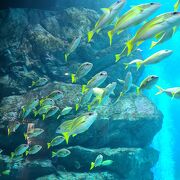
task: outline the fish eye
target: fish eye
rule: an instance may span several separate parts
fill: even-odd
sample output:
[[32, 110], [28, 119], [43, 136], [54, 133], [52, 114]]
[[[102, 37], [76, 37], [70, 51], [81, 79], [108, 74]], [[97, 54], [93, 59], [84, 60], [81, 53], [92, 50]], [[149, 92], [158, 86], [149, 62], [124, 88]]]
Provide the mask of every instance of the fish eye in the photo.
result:
[[175, 15], [179, 13], [178, 12], [174, 12], [171, 14]]
[[154, 5], [156, 3], [150, 3], [150, 5]]
[[88, 115], [90, 116], [94, 114], [92, 113], [91, 111]]

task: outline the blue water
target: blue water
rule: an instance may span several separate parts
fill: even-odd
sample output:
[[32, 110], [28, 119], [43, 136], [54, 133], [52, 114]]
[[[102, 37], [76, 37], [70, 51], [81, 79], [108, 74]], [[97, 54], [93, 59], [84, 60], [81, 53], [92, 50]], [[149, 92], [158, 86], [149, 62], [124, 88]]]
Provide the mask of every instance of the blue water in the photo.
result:
[[[179, 132], [180, 126], [179, 118], [180, 108], [180, 101], [173, 99], [173, 100], [165, 95], [153, 96], [157, 91], [155, 87], [154, 89], [146, 94], [157, 106], [162, 112], [164, 116], [163, 124], [163, 128], [156, 136], [152, 145], [154, 147], [160, 151], [160, 158], [158, 163], [154, 169], [155, 177], [156, 180], [176, 180], [180, 179], [180, 153], [179, 155], [180, 149], [179, 142], [180, 136]], [[158, 64], [151, 66], [146, 67], [144, 74], [144, 77], [140, 78], [142, 79], [149, 74], [154, 74], [159, 76], [159, 80], [158, 85], [164, 88], [180, 86], [180, 72], [179, 74], [180, 66], [180, 53], [179, 49], [180, 45], [180, 31], [178, 30], [172, 39], [162, 44], [157, 46], [150, 51], [149, 48], [151, 41], [148, 41], [140, 47], [143, 51], [142, 53], [144, 58], [145, 58], [154, 53], [160, 50], [165, 49], [169, 49], [173, 50], [173, 54], [168, 58], [164, 61]], [[159, 14], [173, 10], [173, 6], [176, 0], [167, 1], [161, 0], [156, 1], [157, 2], [161, 3], [162, 7], [158, 10], [156, 14]], [[135, 5], [140, 3], [138, 2], [134, 3], [134, 0], [129, 0], [127, 5]], [[143, 3], [148, 2], [153, 2], [150, 0], [144, 0]], [[132, 32], [136, 30], [137, 29], [133, 29]]]

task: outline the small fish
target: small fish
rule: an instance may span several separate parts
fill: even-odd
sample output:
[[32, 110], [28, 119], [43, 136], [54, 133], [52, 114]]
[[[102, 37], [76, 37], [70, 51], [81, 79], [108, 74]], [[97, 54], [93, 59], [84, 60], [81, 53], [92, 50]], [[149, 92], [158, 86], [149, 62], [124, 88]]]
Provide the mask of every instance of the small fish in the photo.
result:
[[65, 54], [65, 60], [67, 63], [68, 57], [68, 56], [76, 50], [79, 45], [81, 41], [82, 36], [78, 36], [80, 37], [75, 37], [69, 46], [69, 47], [66, 53]]
[[24, 119], [37, 107], [39, 103], [39, 99], [36, 98], [34, 99], [29, 102], [28, 103], [26, 106], [22, 107], [23, 115], [23, 119]]
[[78, 80], [87, 75], [91, 70], [93, 66], [93, 64], [88, 62], [84, 62], [86, 63], [81, 64], [76, 73], [77, 74], [73, 74], [71, 75], [72, 81], [72, 83], [76, 83], [77, 81]]
[[33, 138], [38, 136], [44, 132], [44, 130], [40, 128], [35, 128], [31, 130], [24, 134], [25, 139], [29, 138]]
[[147, 77], [141, 82], [140, 87], [137, 88], [137, 94], [140, 94], [140, 91], [145, 89], [149, 89], [156, 84], [159, 78], [159, 77], [154, 75], [150, 75]]
[[[125, 84], [125, 81], [120, 79], [118, 79], [118, 82], [123, 85]], [[132, 88], [137, 88], [138, 86], [132, 83], [132, 87], [131, 85]]]
[[61, 112], [61, 116], [64, 116], [70, 113], [72, 109], [72, 107], [68, 107], [68, 106], [64, 108]]
[[139, 63], [143, 62], [143, 60], [137, 59], [134, 60], [128, 63], [124, 63], [125, 67], [126, 70], [129, 66], [132, 67], [136, 67], [137, 65], [137, 63]]
[[107, 72], [105, 71], [103, 71], [99, 73], [92, 77], [91, 80], [88, 81], [87, 85], [83, 85], [82, 88], [82, 93], [86, 92], [88, 90], [99, 86], [106, 80], [107, 76]]
[[158, 3], [144, 3], [146, 4], [142, 4], [135, 6], [133, 6], [129, 11], [122, 15], [116, 23], [113, 29], [114, 30], [109, 31], [108, 34], [110, 40], [110, 44], [111, 46], [112, 42], [113, 35], [117, 33], [118, 35], [128, 28], [134, 26], [135, 26], [141, 23], [145, 20], [151, 15], [159, 8], [160, 8], [160, 4]]
[[95, 162], [91, 162], [91, 165], [90, 170], [91, 170], [95, 167], [101, 166], [101, 165], [103, 161], [103, 156], [101, 154], [97, 156], [95, 160]]
[[52, 106], [48, 111], [46, 114], [43, 114], [42, 119], [45, 120], [45, 119], [53, 116], [59, 111], [59, 107], [55, 106]]
[[47, 98], [53, 99], [54, 100], [58, 100], [62, 98], [63, 98], [63, 92], [62, 92], [58, 90], [54, 91], [47, 96]]
[[146, 40], [154, 37], [158, 39], [162, 37], [165, 34], [163, 33], [175, 27], [180, 25], [180, 12], [169, 12], [160, 15], [154, 18], [150, 21], [148, 22], [144, 25], [136, 32], [135, 36], [126, 43], [128, 50], [127, 56], [128, 54], [129, 56], [132, 50], [135, 45], [138, 46], [144, 42]]
[[40, 100], [40, 106], [45, 106], [49, 105], [50, 106], [54, 106], [55, 104], [54, 100], [49, 98], [48, 98], [43, 101]]
[[56, 152], [53, 151], [52, 153], [52, 157], [56, 157], [54, 156], [61, 157], [65, 157], [71, 154], [71, 153], [68, 149], [62, 148], [64, 149], [61, 149]]
[[120, 97], [127, 93], [131, 88], [132, 86], [132, 81], [133, 81], [132, 77], [132, 73], [131, 72], [127, 72], [125, 79], [124, 83], [125, 81], [122, 92], [120, 93]]
[[39, 110], [35, 111], [34, 112], [34, 116], [36, 117], [38, 115], [42, 115], [47, 113], [52, 107], [51, 105], [45, 105], [47, 106], [42, 106]]
[[67, 145], [68, 143], [70, 135], [71, 136], [76, 136], [76, 135], [84, 132], [88, 130], [89, 128], [94, 122], [97, 118], [97, 113], [95, 112], [87, 112], [89, 113], [85, 113], [76, 118], [72, 119], [73, 120], [68, 120], [64, 122], [57, 128], [56, 133], [61, 133], [64, 137], [66, 141]]
[[8, 128], [8, 136], [12, 133], [16, 131], [19, 127], [20, 126], [20, 122], [16, 121], [13, 121], [9, 123]]
[[174, 11], [177, 11], [179, 7], [180, 3], [180, 0], [176, 0], [178, 1], [174, 4]]
[[99, 33], [101, 30], [102, 29], [111, 24], [114, 19], [118, 14], [120, 10], [124, 5], [126, 1], [127, 0], [120, 0], [118, 1], [113, 4], [108, 8], [102, 8], [103, 14], [96, 23], [94, 28], [93, 30], [88, 32], [88, 42], [90, 42], [92, 38], [95, 33]]
[[47, 143], [48, 149], [51, 147], [56, 146], [60, 144], [65, 140], [63, 136], [57, 136], [49, 143]]
[[152, 55], [143, 61], [136, 62], [137, 70], [142, 66], [150, 65], [152, 64], [156, 64], [163, 60], [171, 55], [173, 51], [171, 50], [161, 50], [157, 52]]
[[2, 175], [10, 175], [10, 172], [12, 171], [8, 170], [4, 170], [3, 172], [2, 170]]
[[176, 87], [172, 88], [164, 89], [159, 86], [156, 86], [159, 90], [160, 91], [155, 94], [158, 95], [164, 93], [165, 93], [169, 96], [173, 98], [180, 98], [180, 87]]
[[26, 157], [28, 154], [32, 155], [38, 153], [42, 148], [42, 146], [40, 145], [35, 145], [31, 147], [30, 146], [29, 150], [26, 150]]
[[40, 87], [45, 85], [46, 83], [47, 85], [48, 79], [46, 78], [40, 78], [36, 81], [32, 81], [32, 86], [30, 87]]
[[14, 152], [11, 153], [11, 157], [13, 158], [15, 156], [19, 156], [26, 152], [26, 151], [29, 147], [29, 145], [27, 144], [22, 144], [16, 148]]
[[101, 166], [108, 166], [112, 164], [114, 162], [111, 160], [106, 160], [102, 162]]

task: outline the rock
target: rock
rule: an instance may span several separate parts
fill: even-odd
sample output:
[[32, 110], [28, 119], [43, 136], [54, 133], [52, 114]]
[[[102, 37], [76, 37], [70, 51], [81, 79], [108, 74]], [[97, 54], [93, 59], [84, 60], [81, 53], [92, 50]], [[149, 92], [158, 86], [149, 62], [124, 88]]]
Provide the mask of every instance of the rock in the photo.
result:
[[[75, 147], [71, 147], [67, 148], [71, 151], [71, 154], [65, 158], [59, 158], [57, 163], [59, 164], [63, 164], [65, 167], [67, 171], [82, 171], [89, 172], [90, 164], [90, 163], [94, 161], [99, 154], [103, 155], [103, 159], [106, 160], [113, 160], [113, 164], [109, 166], [102, 166], [94, 168], [91, 172], [95, 171], [100, 172], [106, 171], [110, 172], [114, 172], [119, 175], [119, 179], [128, 180], [133, 180], [135, 176], [137, 180], [138, 179], [141, 179], [152, 180], [153, 176], [151, 172], [151, 169], [153, 166], [157, 161], [159, 156], [157, 151], [151, 148], [147, 148], [143, 149], [139, 148], [119, 148], [113, 149], [109, 148], [95, 149], [91, 149], [85, 148], [78, 146], [73, 146]], [[76, 169], [75, 164], [76, 161], [78, 161], [80, 165], [80, 169], [78, 170]]]

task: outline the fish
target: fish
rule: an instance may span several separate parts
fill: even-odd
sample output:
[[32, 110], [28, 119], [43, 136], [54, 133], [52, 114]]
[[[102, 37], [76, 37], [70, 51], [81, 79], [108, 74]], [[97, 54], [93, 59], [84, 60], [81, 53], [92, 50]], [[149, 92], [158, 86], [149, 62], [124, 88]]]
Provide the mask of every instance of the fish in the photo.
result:
[[12, 170], [7, 169], [9, 170], [5, 170], [1, 172], [3, 176], [4, 175], [10, 175], [11, 171]]
[[26, 133], [24, 133], [24, 135], [25, 139], [29, 138], [33, 138], [38, 136], [44, 132], [44, 130], [40, 128], [35, 128], [31, 130], [30, 130]]
[[139, 63], [143, 62], [143, 60], [137, 59], [134, 60], [128, 63], [124, 63], [125, 67], [126, 70], [129, 66], [132, 67], [137, 67], [137, 63]]
[[23, 155], [23, 154], [18, 156], [14, 156], [12, 159], [11, 157], [11, 162], [16, 163], [24, 160]]
[[164, 89], [159, 86], [155, 86], [158, 88], [159, 92], [158, 92], [154, 95], [158, 95], [164, 93], [165, 93], [169, 96], [173, 98], [180, 98], [180, 87], [177, 87]]
[[29, 145], [27, 144], [22, 144], [16, 148], [14, 152], [11, 152], [11, 158], [13, 158], [15, 156], [19, 156], [25, 153], [26, 151], [29, 147]]
[[141, 5], [134, 6], [128, 11], [121, 16], [115, 24], [114, 28], [108, 32], [109, 40], [110, 40], [110, 44], [111, 46], [112, 42], [113, 35], [117, 33], [118, 35], [128, 28], [134, 26], [135, 26], [143, 22], [144, 21], [158, 9], [159, 9], [161, 5], [159, 3], [155, 3], [151, 2], [152, 3], [139, 4]]
[[22, 115], [24, 120], [36, 107], [37, 107], [39, 103], [39, 99], [37, 98], [32, 99], [29, 103], [28, 101], [27, 105], [23, 106], [22, 109], [23, 114]]
[[118, 14], [119, 12], [123, 7], [126, 1], [127, 0], [119, 0], [113, 4], [108, 8], [104, 8], [100, 9], [104, 12], [103, 14], [96, 23], [94, 29], [88, 32], [88, 42], [90, 42], [94, 34], [96, 33], [98, 34], [101, 30], [102, 29], [107, 26], [111, 24], [114, 19]]
[[100, 154], [96, 157], [95, 162], [91, 162], [90, 170], [91, 170], [95, 167], [101, 166], [101, 165], [103, 161], [103, 156]]
[[[55, 101], [55, 100], [59, 100], [59, 99], [63, 98], [63, 92], [59, 91], [60, 90], [56, 90], [52, 92], [46, 97], [52, 99]], [[41, 103], [41, 102], [40, 101], [40, 103]]]
[[42, 115], [42, 117], [44, 113], [45, 114], [54, 106], [48, 105], [44, 106], [42, 106], [39, 110], [35, 110], [34, 113], [35, 118], [37, 115]]
[[20, 126], [20, 122], [16, 121], [13, 121], [9, 123], [8, 128], [8, 136], [12, 133], [16, 131], [19, 127]]
[[72, 82], [72, 83], [76, 83], [77, 81], [78, 80], [87, 75], [91, 70], [93, 66], [93, 64], [88, 62], [84, 62], [86, 63], [81, 64], [76, 73], [77, 74], [71, 74]]
[[66, 53], [65, 54], [65, 60], [67, 63], [68, 57], [68, 56], [76, 50], [80, 43], [82, 38], [82, 36], [78, 36], [77, 38], [76, 36], [70, 44], [68, 48]]
[[154, 75], [150, 75], [144, 79], [141, 83], [140, 85], [137, 89], [137, 94], [139, 95], [141, 90], [148, 89], [149, 89], [156, 84], [159, 78], [158, 76]]
[[47, 143], [48, 150], [50, 147], [52, 147], [56, 146], [60, 144], [65, 140], [63, 136], [56, 136], [51, 142]]
[[46, 78], [40, 78], [36, 81], [32, 81], [32, 83], [31, 87], [40, 87], [46, 85], [48, 83], [48, 79]]
[[102, 162], [101, 165], [102, 166], [108, 166], [112, 164], [114, 162], [111, 160], [106, 160]]
[[61, 112], [60, 116], [64, 116], [70, 113], [72, 109], [72, 107], [68, 107], [68, 106], [64, 108], [63, 108]]
[[42, 115], [42, 119], [45, 120], [45, 119], [53, 116], [59, 111], [59, 107], [55, 106], [52, 106], [48, 111], [47, 113]]
[[178, 1], [174, 4], [174, 11], [177, 11], [179, 7], [180, 3], [180, 0], [176, 0]]
[[68, 120], [64, 122], [57, 128], [56, 133], [59, 133], [63, 135], [66, 141], [66, 144], [68, 144], [69, 138], [70, 136], [74, 136], [73, 137], [84, 132], [88, 130], [89, 128], [94, 122], [97, 118], [97, 113], [95, 112], [87, 112], [89, 113], [85, 113], [71, 120]]
[[38, 153], [42, 148], [42, 146], [40, 145], [35, 145], [31, 147], [30, 146], [29, 150], [26, 150], [26, 157], [28, 154], [32, 155]]
[[121, 93], [120, 92], [120, 97], [127, 93], [131, 88], [132, 86], [132, 80], [133, 82], [132, 73], [131, 72], [127, 72], [124, 83], [123, 89]]
[[179, 26], [180, 22], [180, 12], [170, 12], [162, 14], [158, 16], [157, 16], [150, 21], [148, 22], [144, 25], [138, 30], [133, 38], [128, 41], [127, 41], [126, 45], [128, 49], [128, 51], [127, 55], [130, 55], [132, 50], [135, 45], [138, 46], [144, 42], [146, 40], [154, 37], [158, 39], [162, 37], [164, 33], [165, 32], [175, 27]]
[[157, 52], [152, 55], [143, 61], [136, 62], [137, 70], [142, 66], [150, 65], [152, 64], [156, 64], [168, 57], [174, 52], [171, 50], [161, 50]]
[[45, 106], [49, 105], [50, 106], [54, 106], [55, 104], [54, 100], [49, 98], [46, 99], [42, 101], [40, 99], [40, 106]]
[[80, 99], [78, 103], [76, 103], [75, 108], [76, 111], [78, 111], [79, 107], [82, 107], [86, 105], [91, 99], [93, 94], [93, 90], [91, 88], [89, 91], [85, 92], [81, 98]]
[[158, 45], [159, 44], [161, 44], [165, 42], [171, 38], [172, 38], [172, 37], [175, 32], [175, 28], [173, 28], [165, 32], [164, 33], [161, 38], [157, 41], [152, 41], [150, 48], [151, 49]]
[[56, 157], [54, 156], [61, 157], [65, 157], [71, 154], [71, 153], [68, 149], [62, 148], [64, 149], [61, 149], [56, 152], [52, 151], [52, 157]]
[[98, 73], [94, 76], [88, 81], [87, 85], [83, 85], [82, 88], [82, 93], [83, 93], [89, 90], [89, 89], [93, 89], [92, 88], [100, 86], [106, 79], [107, 77], [107, 72], [106, 71], [102, 71]]
[[[117, 79], [120, 84], [124, 85], [125, 83], [125, 81], [120, 79]], [[137, 88], [138, 86], [132, 83], [131, 88]]]

